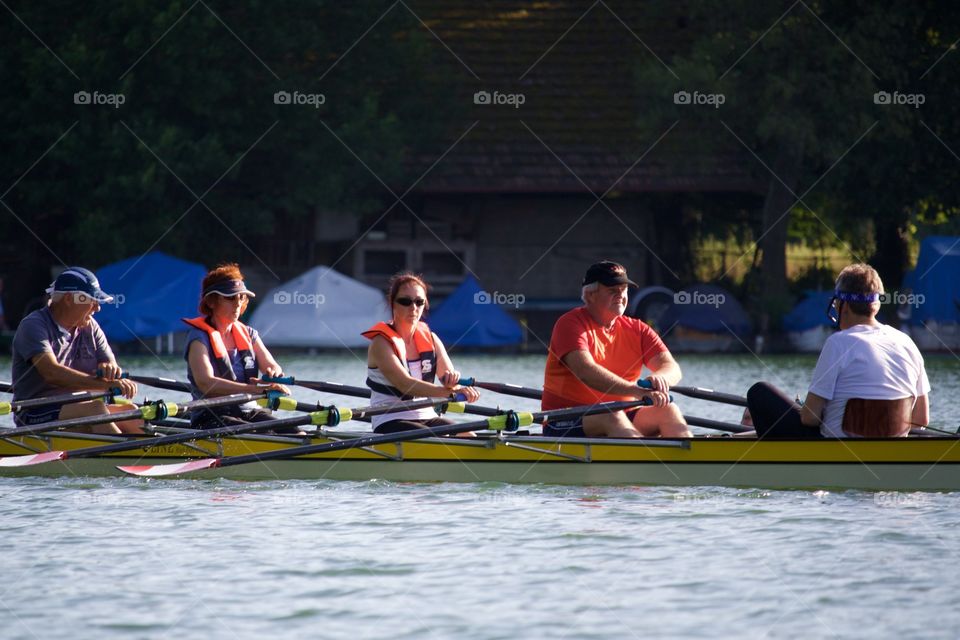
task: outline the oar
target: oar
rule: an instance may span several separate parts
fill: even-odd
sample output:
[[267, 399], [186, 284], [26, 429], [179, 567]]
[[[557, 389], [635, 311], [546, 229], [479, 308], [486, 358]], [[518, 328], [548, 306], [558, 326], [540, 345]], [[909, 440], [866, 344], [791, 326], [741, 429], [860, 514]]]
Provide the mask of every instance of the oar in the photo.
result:
[[732, 423], [718, 421], [710, 419], [693, 416], [686, 416], [685, 414], [684, 418], [689, 425], [697, 426], [725, 432], [738, 433], [745, 433], [754, 431], [753, 427]]
[[11, 382], [0, 381], [0, 392], [7, 393], [13, 393], [13, 386]]
[[[473, 386], [504, 394], [533, 399], [541, 399], [543, 393], [537, 389], [502, 383], [477, 381], [473, 378], [462, 378], [459, 383], [464, 386]], [[747, 406], [747, 401], [745, 397], [715, 391], [711, 389], [683, 386], [672, 386], [670, 390], [679, 394], [695, 398], [709, 400], [741, 406]], [[637, 383], [643, 388], [650, 388], [648, 380], [642, 380]]]
[[306, 455], [372, 446], [453, 434], [471, 430], [486, 429], [501, 430], [527, 426], [536, 422], [618, 411], [641, 404], [641, 399], [632, 401], [603, 403], [590, 406], [535, 413], [518, 413], [512, 412], [478, 421], [412, 430], [389, 434], [365, 436], [336, 442], [316, 444], [245, 455], [220, 458], [209, 458], [165, 465], [119, 466], [120, 470], [132, 475], [151, 477], [175, 475], [207, 469], [232, 466], [278, 459], [288, 459]]
[[189, 383], [179, 381], [172, 379], [160, 377], [133, 375], [129, 375], [128, 378], [136, 383], [158, 388], [175, 391], [181, 391], [189, 393], [191, 390]]
[[[489, 390], [534, 399], [541, 399], [543, 393], [539, 390], [510, 384], [483, 382], [477, 382], [472, 378], [460, 379], [460, 384], [467, 386], [476, 386]], [[753, 428], [694, 416], [683, 416], [688, 424], [711, 429], [735, 433], [745, 433], [753, 430]], [[675, 391], [692, 396], [694, 392], [699, 393], [715, 393], [710, 390], [691, 387], [671, 387], [671, 391]], [[727, 399], [712, 398], [719, 401], [746, 406], [746, 399], [726, 394], [717, 394]], [[649, 380], [639, 380], [638, 385], [642, 388], [650, 388]]]
[[168, 402], [159, 402], [149, 403], [133, 409], [121, 412], [80, 417], [15, 428], [0, 432], [0, 437], [6, 438], [27, 435], [33, 435], [52, 431], [133, 419], [154, 420], [176, 415], [182, 412], [196, 409], [224, 407], [262, 399], [266, 394], [236, 394], [208, 399], [197, 400], [180, 405]]
[[[372, 397], [370, 388], [351, 386], [333, 382], [301, 380], [291, 376], [273, 377], [262, 377], [263, 382], [272, 382], [289, 385], [301, 386], [312, 390], [348, 396], [366, 398]], [[467, 404], [463, 413], [486, 416], [492, 416], [501, 415], [505, 412], [497, 408], [484, 407], [479, 405]], [[455, 399], [462, 402], [463, 398], [459, 397]]]
[[[671, 386], [670, 391], [693, 398], [716, 401], [723, 403], [746, 407], [748, 402], [745, 397], [719, 392], [706, 388], [682, 386]], [[646, 379], [640, 379], [637, 383], [641, 388], [648, 389], [652, 388], [650, 381]]]
[[[336, 426], [342, 421], [367, 418], [389, 412], [408, 410], [433, 406], [439, 411], [463, 412], [463, 402], [445, 402], [437, 403], [433, 400], [419, 400], [411, 402], [372, 405], [355, 409], [331, 407], [300, 416], [181, 433], [147, 439], [138, 439], [79, 449], [71, 451], [52, 451], [36, 454], [0, 458], [0, 467], [15, 467], [30, 466], [55, 461], [140, 449], [146, 450], [153, 447], [241, 434], [283, 427], [309, 425]], [[455, 432], [461, 432], [465, 430], [461, 428]]]
[[477, 381], [473, 378], [461, 378], [459, 382], [462, 386], [473, 386], [498, 393], [538, 400], [542, 399], [542, 391], [537, 389], [529, 388], [511, 384], [491, 382], [485, 382]]
[[11, 413], [16, 413], [25, 409], [56, 404], [68, 404], [121, 395], [123, 390], [117, 388], [103, 391], [83, 391], [11, 402], [0, 402], [0, 415], [7, 415]]

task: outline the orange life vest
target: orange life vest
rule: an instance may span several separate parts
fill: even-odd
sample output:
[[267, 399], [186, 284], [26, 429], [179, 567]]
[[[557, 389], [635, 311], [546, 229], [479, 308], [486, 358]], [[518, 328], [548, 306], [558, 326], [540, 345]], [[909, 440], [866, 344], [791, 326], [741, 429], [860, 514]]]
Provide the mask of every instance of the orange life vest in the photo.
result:
[[[436, 374], [436, 352], [432, 333], [426, 323], [419, 322], [413, 336], [415, 345], [418, 353], [412, 360], [419, 359], [421, 364], [421, 379], [428, 382], [434, 382]], [[401, 362], [407, 367], [408, 356], [403, 337], [395, 330], [393, 326], [385, 322], [380, 322], [363, 332], [363, 336], [371, 340], [378, 336], [386, 339]], [[367, 385], [373, 390], [399, 397], [404, 397], [402, 393], [397, 389], [374, 382], [368, 376]]]
[[[211, 362], [216, 377], [238, 381], [221, 334], [204, 316], [190, 319], [185, 318], [181, 320], [190, 326], [205, 332], [208, 336], [211, 350]], [[240, 356], [244, 364], [244, 371], [247, 379], [258, 377], [258, 369], [249, 330], [245, 325], [239, 322], [233, 322], [231, 334]]]

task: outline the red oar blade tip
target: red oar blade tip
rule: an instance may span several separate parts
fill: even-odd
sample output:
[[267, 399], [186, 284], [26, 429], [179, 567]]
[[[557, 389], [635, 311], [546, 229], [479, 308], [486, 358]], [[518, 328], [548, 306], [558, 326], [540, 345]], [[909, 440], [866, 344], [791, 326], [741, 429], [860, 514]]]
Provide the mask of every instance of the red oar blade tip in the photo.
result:
[[162, 477], [182, 474], [219, 467], [219, 459], [215, 458], [207, 458], [179, 463], [160, 465], [141, 465], [119, 466], [116, 468], [128, 474], [143, 477]]
[[50, 462], [63, 460], [67, 458], [67, 451], [51, 451], [42, 453], [19, 456], [4, 457], [0, 459], [0, 467], [19, 467], [30, 466]]

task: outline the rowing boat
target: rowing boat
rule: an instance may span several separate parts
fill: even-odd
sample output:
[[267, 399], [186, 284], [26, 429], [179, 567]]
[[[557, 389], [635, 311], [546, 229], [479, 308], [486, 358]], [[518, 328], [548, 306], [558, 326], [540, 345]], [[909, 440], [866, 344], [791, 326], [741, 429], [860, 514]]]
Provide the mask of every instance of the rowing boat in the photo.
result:
[[[733, 438], [648, 439], [638, 440], [552, 438], [503, 434], [471, 438], [433, 438], [206, 470], [186, 475], [197, 478], [366, 480], [537, 483], [588, 485], [724, 486], [781, 489], [841, 488], [875, 490], [960, 490], [960, 438], [942, 437], [875, 439], [768, 441]], [[30, 466], [0, 468], [0, 475], [85, 476], [120, 476], [117, 466], [165, 464], [213, 456], [229, 456], [280, 450], [304, 444], [305, 438], [262, 435], [245, 436], [156, 447]], [[15, 456], [54, 450], [73, 450], [131, 437], [57, 432], [43, 435], [0, 439], [0, 456]], [[358, 432], [329, 431], [323, 436], [309, 439], [312, 444], [356, 437]]]

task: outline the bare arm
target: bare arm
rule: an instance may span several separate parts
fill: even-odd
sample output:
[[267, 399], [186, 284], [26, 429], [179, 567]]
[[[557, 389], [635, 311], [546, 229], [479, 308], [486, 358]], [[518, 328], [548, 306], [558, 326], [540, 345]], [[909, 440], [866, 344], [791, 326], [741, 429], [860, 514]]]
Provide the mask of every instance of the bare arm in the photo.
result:
[[190, 345], [188, 353], [188, 364], [196, 385], [205, 397], [216, 397], [240, 393], [259, 393], [272, 388], [288, 395], [289, 391], [284, 385], [272, 384], [243, 383], [216, 377], [206, 347], [199, 341], [194, 340]]
[[827, 400], [815, 394], [808, 392], [801, 410], [801, 421], [804, 426], [817, 427], [822, 424], [822, 414]]
[[664, 351], [653, 357], [647, 365], [653, 374], [648, 378], [651, 382], [654, 388], [660, 391], [668, 391], [670, 386], [674, 386], [678, 384], [682, 378], [682, 373], [679, 365], [669, 351]]
[[275, 359], [258, 336], [254, 344], [254, 352], [257, 359], [261, 374], [271, 378], [282, 375], [282, 368]]
[[455, 370], [443, 344], [439, 337], [433, 334], [433, 339], [437, 357], [437, 378], [444, 387], [449, 390], [462, 392], [466, 396], [467, 402], [473, 403], [479, 400], [480, 394], [478, 390], [474, 387], [463, 387], [459, 385], [460, 373]]
[[449, 396], [451, 391], [443, 385], [430, 383], [413, 377], [395, 353], [386, 339], [378, 335], [372, 341], [368, 350], [368, 364], [372, 367], [379, 369], [390, 384], [404, 394], [416, 397], [430, 397], [445, 398]]
[[589, 387], [604, 394], [627, 396], [638, 398], [650, 397], [656, 406], [662, 406], [668, 402], [667, 396], [661, 392], [645, 390], [637, 386], [635, 382], [629, 381], [598, 365], [588, 351], [576, 350], [565, 355], [561, 360], [579, 380]]
[[69, 390], [106, 391], [116, 387], [120, 388], [125, 397], [131, 398], [136, 394], [137, 388], [135, 383], [127, 379], [118, 379], [112, 380], [104, 379], [72, 369], [58, 363], [52, 353], [45, 351], [33, 357], [31, 361], [34, 367], [46, 383], [53, 386]]
[[913, 409], [910, 420], [913, 426], [927, 426], [930, 421], [928, 396], [926, 394], [918, 397]]

